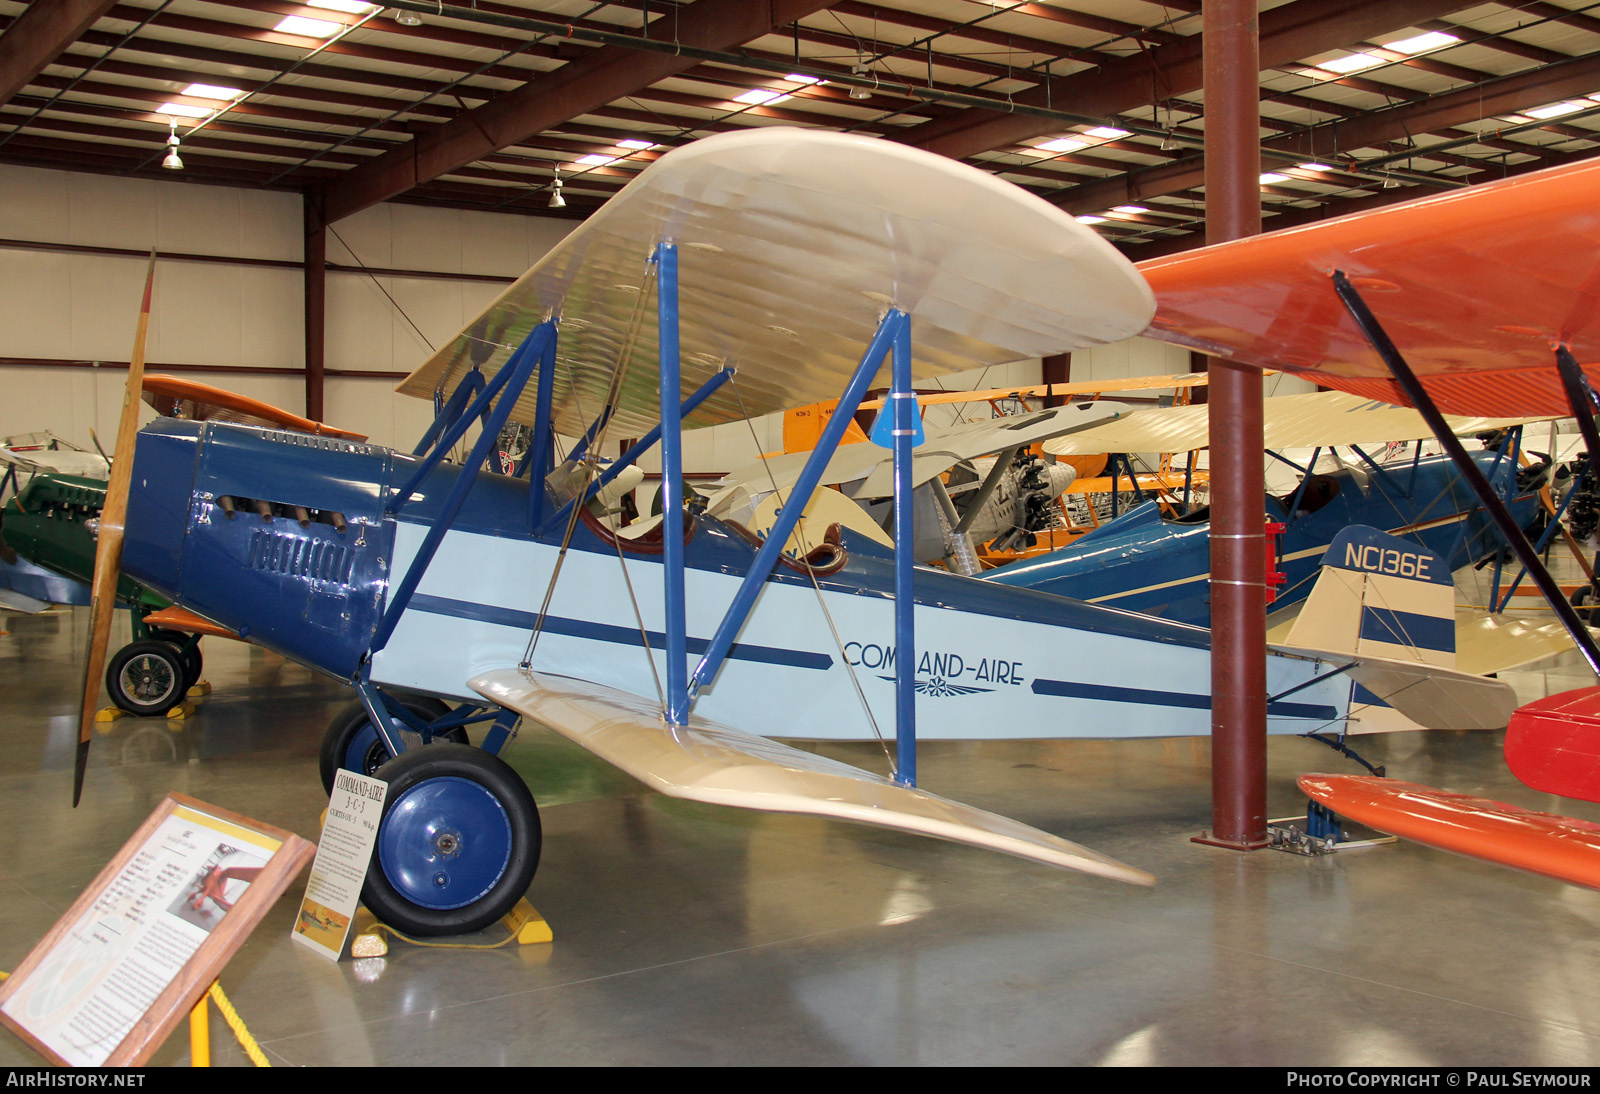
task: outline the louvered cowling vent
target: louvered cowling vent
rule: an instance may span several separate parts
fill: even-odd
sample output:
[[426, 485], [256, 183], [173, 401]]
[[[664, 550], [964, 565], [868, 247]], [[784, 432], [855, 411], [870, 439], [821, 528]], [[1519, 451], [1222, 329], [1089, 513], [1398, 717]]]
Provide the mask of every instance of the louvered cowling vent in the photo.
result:
[[380, 450], [373, 445], [327, 436], [280, 430], [262, 430], [261, 435], [268, 440], [296, 446], [334, 452], [351, 453], [361, 455], [376, 455]]
[[352, 552], [337, 543], [311, 537], [262, 529], [251, 533], [249, 564], [255, 570], [349, 585], [353, 558]]

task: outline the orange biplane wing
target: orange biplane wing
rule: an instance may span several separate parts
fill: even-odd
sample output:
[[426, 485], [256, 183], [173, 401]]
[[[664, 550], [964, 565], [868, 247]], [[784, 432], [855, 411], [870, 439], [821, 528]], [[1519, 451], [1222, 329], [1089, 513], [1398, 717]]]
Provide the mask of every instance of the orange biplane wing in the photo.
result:
[[1600, 824], [1527, 809], [1489, 799], [1454, 793], [1388, 778], [1313, 774], [1300, 777], [1299, 786], [1309, 797], [1344, 817], [1371, 828], [1445, 850], [1593, 888], [1600, 888]]
[[[1599, 381], [1600, 213], [1600, 161], [1590, 160], [1142, 264], [1159, 305], [1146, 336], [1184, 345], [1247, 365], [1279, 368], [1357, 396], [1414, 406], [1394, 377], [1409, 368], [1419, 386], [1415, 398], [1449, 414], [1567, 417], [1588, 395], [1568, 392], [1558, 360], [1564, 354], [1576, 390], [1579, 371]], [[1313, 775], [1299, 780], [1303, 791], [1345, 817], [1418, 842], [1584, 885], [1600, 888], [1600, 825], [1393, 780]], [[1600, 688], [1531, 703], [1514, 714], [1505, 747], [1511, 771], [1535, 789], [1600, 801]], [[1591, 665], [1600, 671], [1600, 652], [1524, 539], [1507, 536]], [[1377, 349], [1384, 335], [1394, 347], [1390, 362]], [[1334, 274], [1343, 275], [1350, 304], [1336, 290]], [[1354, 316], [1368, 311], [1371, 341]], [[1593, 438], [1591, 414], [1579, 423]]]
[[1447, 413], [1533, 416], [1570, 414], [1554, 361], [1554, 346], [1566, 344], [1594, 382], [1600, 379], [1600, 332], [1597, 322], [1600, 270], [1600, 163], [1592, 160], [1150, 261], [1139, 265], [1158, 298], [1157, 313], [1145, 335], [1258, 367], [1288, 370], [1323, 385], [1391, 403], [1409, 404], [1337, 296], [1330, 279], [1336, 269], [1350, 278], [1441, 409]]
[[201, 421], [210, 420], [285, 429], [360, 442], [368, 439], [365, 435], [337, 428], [299, 416], [270, 404], [202, 383], [166, 375], [154, 375], [143, 378], [144, 400], [163, 416]]

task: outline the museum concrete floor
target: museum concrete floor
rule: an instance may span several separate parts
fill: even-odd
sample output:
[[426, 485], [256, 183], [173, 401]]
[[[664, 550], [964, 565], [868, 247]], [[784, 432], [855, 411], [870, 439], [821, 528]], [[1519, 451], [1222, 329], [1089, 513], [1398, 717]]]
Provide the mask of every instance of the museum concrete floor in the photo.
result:
[[[1189, 842], [1209, 821], [1208, 741], [925, 744], [920, 777], [924, 787], [1018, 817], [1155, 872], [1160, 884], [1143, 890], [934, 841], [802, 818], [763, 816], [663, 799], [542, 730], [526, 727], [508, 754], [540, 801], [546, 843], [529, 898], [554, 928], [554, 944], [479, 952], [394, 946], [386, 958], [329, 963], [289, 941], [298, 883], [226, 968], [221, 982], [275, 1065], [1029, 1064], [1592, 1065], [1600, 1061], [1600, 894], [1404, 844], [1310, 859], [1270, 850], [1241, 855]], [[82, 610], [0, 618], [0, 741], [8, 756], [0, 782], [0, 813], [11, 836], [0, 862], [0, 968], [13, 968], [161, 798], [173, 789], [314, 838], [322, 805], [315, 760], [322, 727], [349, 698], [342, 688], [260, 649], [207, 639], [207, 676], [216, 689], [184, 723], [123, 719], [95, 741], [81, 808], [69, 808]], [[1532, 793], [1505, 773], [1497, 733], [1408, 732], [1364, 738], [1367, 755], [1398, 777], [1600, 820], [1600, 808]], [[1300, 813], [1295, 774], [1357, 768], [1319, 744], [1291, 737], [1269, 745], [1271, 815]], [[1514, 676], [1525, 699], [1593, 681], [1578, 668]], [[212, 1019], [216, 1063], [247, 1064], [219, 1019]], [[0, 1066], [38, 1062], [26, 1045], [1, 1033]], [[156, 1064], [187, 1064], [187, 1038], [179, 1034], [156, 1055]], [[829, 753], [871, 765], [876, 746], [829, 746]]]

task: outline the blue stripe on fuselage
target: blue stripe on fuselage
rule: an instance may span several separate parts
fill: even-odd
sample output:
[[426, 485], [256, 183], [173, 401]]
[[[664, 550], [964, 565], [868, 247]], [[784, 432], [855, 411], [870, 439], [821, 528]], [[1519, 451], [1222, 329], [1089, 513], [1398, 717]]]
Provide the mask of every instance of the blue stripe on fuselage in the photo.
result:
[[[428, 613], [481, 621], [532, 631], [538, 623], [538, 614], [499, 606], [486, 605], [417, 593], [411, 601], [411, 609]], [[543, 628], [546, 632], [584, 639], [643, 647], [645, 638], [640, 630], [557, 616], [546, 616]], [[831, 667], [834, 659], [829, 655], [742, 643], [732, 646], [729, 656], [734, 659], [803, 668], [825, 670]], [[690, 637], [687, 642], [688, 652], [702, 655], [709, 646], [708, 640]], [[664, 632], [648, 632], [649, 641], [653, 649], [665, 650]]]
[[[1196, 709], [1210, 708], [1212, 696], [1101, 685], [1041, 678], [1033, 680], [1032, 690], [1037, 694], [1128, 704]], [[1333, 707], [1329, 706], [1278, 701], [1269, 703], [1267, 714], [1274, 716], [1332, 721], [1344, 716]]]

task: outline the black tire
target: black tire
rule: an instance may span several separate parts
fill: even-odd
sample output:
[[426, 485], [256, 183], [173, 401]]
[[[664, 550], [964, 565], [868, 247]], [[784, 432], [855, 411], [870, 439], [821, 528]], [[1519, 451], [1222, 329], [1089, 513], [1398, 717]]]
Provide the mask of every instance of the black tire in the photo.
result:
[[152, 628], [148, 632], [148, 637], [152, 640], [163, 641], [179, 650], [185, 666], [187, 677], [186, 691], [200, 681], [203, 669], [203, 660], [198, 641], [186, 651], [191, 635], [183, 632]]
[[1586, 624], [1590, 622], [1595, 608], [1590, 603], [1594, 591], [1592, 586], [1582, 586], [1574, 590], [1570, 598], [1571, 603], [1578, 618]]
[[527, 890], [538, 865], [542, 836], [536, 803], [524, 782], [506, 762], [472, 746], [445, 743], [406, 752], [382, 767], [377, 775], [390, 784], [382, 821], [362, 892], [363, 903], [383, 922], [408, 935], [423, 937], [469, 933], [482, 929], [510, 911]]
[[[357, 700], [334, 718], [324, 736], [319, 755], [319, 772], [325, 792], [331, 793], [336, 771], [343, 767], [371, 777], [393, 757], [377, 733], [361, 701]], [[449, 705], [434, 696], [406, 695], [399, 699], [409, 711], [428, 722], [434, 721], [451, 711]], [[438, 741], [470, 745], [470, 740], [464, 727], [453, 727], [434, 738]]]
[[128, 713], [145, 717], [161, 717], [184, 700], [187, 689], [187, 671], [178, 650], [165, 642], [148, 639], [131, 643], [117, 652], [108, 665], [105, 680], [107, 690], [114, 704]]

